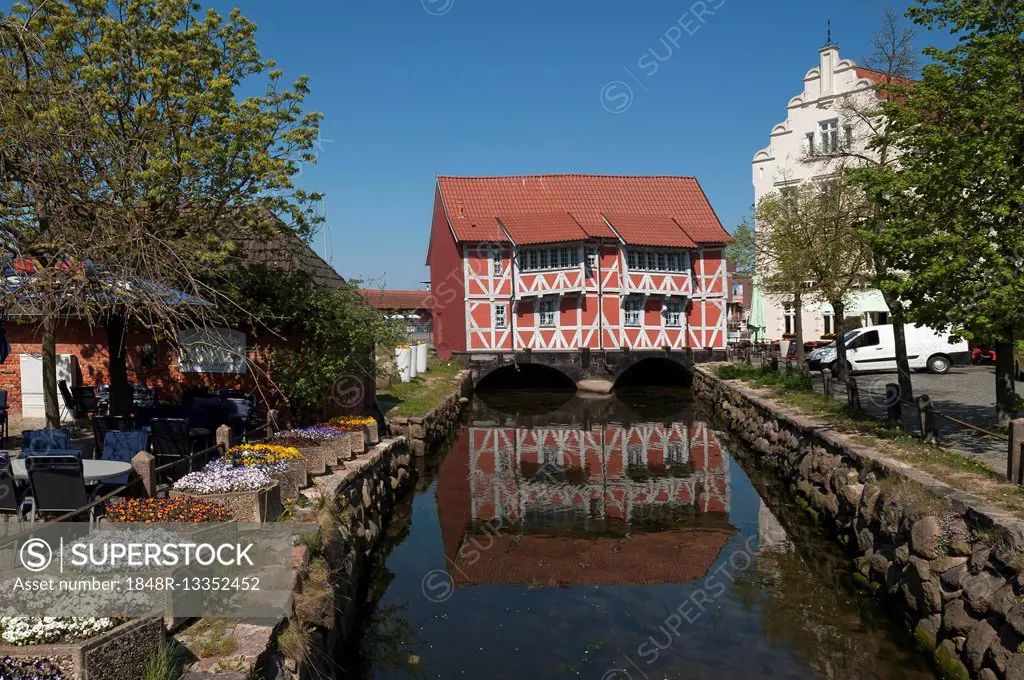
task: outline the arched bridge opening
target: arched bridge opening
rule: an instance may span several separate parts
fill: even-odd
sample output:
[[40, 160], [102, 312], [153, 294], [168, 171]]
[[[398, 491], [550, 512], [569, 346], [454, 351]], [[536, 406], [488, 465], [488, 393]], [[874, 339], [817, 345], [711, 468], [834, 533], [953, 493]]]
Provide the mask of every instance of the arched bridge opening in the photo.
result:
[[482, 392], [500, 390], [516, 390], [533, 389], [574, 391], [576, 387], [575, 381], [557, 368], [541, 364], [528, 363], [504, 364], [483, 376], [476, 385], [476, 390]]
[[614, 389], [645, 387], [691, 387], [693, 378], [691, 370], [685, 365], [669, 358], [657, 357], [648, 357], [639, 360], [625, 368], [618, 376], [614, 383]]

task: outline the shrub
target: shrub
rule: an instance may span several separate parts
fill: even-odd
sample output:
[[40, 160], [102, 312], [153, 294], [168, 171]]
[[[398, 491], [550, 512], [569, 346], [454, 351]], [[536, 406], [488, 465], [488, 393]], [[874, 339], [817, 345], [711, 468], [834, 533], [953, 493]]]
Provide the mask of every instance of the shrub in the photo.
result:
[[186, 497], [160, 498], [126, 499], [108, 506], [105, 519], [114, 522], [147, 523], [189, 523], [230, 521], [234, 517], [229, 509], [217, 503], [202, 499]]

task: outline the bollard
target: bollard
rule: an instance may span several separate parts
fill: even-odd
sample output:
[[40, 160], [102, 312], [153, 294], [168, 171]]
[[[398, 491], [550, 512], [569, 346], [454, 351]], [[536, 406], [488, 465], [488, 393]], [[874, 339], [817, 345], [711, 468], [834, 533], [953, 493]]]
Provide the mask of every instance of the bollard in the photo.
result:
[[785, 362], [785, 369], [787, 373], [791, 373], [793, 368], [792, 360], [788, 358], [787, 358]]
[[1008, 454], [1007, 465], [1007, 477], [1010, 482], [1019, 485], [1024, 484], [1024, 465], [1022, 465], [1022, 447], [1024, 447], [1024, 419], [1019, 418], [1010, 421], [1009, 428]]
[[935, 418], [934, 407], [928, 395], [921, 395], [917, 400], [922, 440], [930, 443], [939, 444], [939, 438]]
[[822, 371], [823, 385], [823, 393], [825, 397], [831, 399], [832, 395], [832, 378], [833, 378], [831, 369], [826, 368]]
[[847, 378], [846, 385], [847, 389], [848, 407], [855, 410], [861, 410], [861, 405], [858, 385], [854, 377], [851, 376]]
[[779, 358], [775, 356], [772, 356], [770, 362], [770, 369], [774, 372], [778, 372], [779, 368]]
[[156, 494], [156, 459], [154, 455], [145, 451], [140, 451], [132, 458], [131, 463], [132, 467], [140, 477], [147, 497], [153, 498]]
[[887, 407], [887, 418], [891, 421], [902, 424], [902, 408], [901, 391], [899, 385], [894, 383], [888, 383], [885, 387], [885, 403]]

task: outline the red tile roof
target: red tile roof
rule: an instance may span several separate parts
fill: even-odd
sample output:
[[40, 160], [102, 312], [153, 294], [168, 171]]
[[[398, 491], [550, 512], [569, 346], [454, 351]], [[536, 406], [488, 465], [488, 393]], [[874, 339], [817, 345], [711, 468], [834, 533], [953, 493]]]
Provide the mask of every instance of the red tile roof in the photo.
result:
[[404, 290], [360, 289], [360, 293], [374, 308], [384, 310], [421, 310], [430, 308], [430, 291]]
[[693, 248], [697, 245], [673, 218], [664, 216], [626, 215], [612, 213], [603, 215], [612, 228], [627, 245], [685, 248]]
[[520, 245], [574, 241], [580, 241], [588, 239], [589, 235], [569, 213], [565, 212], [529, 214], [507, 216], [498, 216], [498, 222], [504, 227], [506, 232], [516, 244]]
[[673, 218], [696, 243], [725, 243], [730, 240], [696, 179], [691, 177], [659, 177], [580, 175], [542, 175], [484, 178], [438, 177], [438, 184], [447, 215], [458, 241], [508, 241], [498, 221], [520, 216], [568, 212], [586, 234], [592, 237], [616, 238], [602, 217], [603, 213], [625, 216], [658, 215]]
[[917, 81], [913, 79], [895, 76], [889, 77], [883, 72], [863, 67], [856, 67], [855, 71], [858, 78], [869, 79], [877, 85], [882, 86], [890, 83], [896, 85], [914, 85]]

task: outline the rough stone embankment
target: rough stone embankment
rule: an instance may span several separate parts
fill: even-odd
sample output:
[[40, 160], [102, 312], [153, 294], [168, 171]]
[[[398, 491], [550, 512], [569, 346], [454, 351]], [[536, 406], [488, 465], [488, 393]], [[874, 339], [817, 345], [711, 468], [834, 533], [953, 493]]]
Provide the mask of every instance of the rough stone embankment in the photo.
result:
[[468, 370], [459, 373], [459, 387], [446, 397], [436, 406], [420, 417], [394, 417], [390, 422], [393, 435], [407, 437], [409, 444], [409, 449], [414, 456], [422, 456], [450, 438], [457, 425], [463, 408], [472, 392], [472, 376]]
[[986, 504], [981, 498], [949, 486], [928, 475], [769, 400], [738, 383], [722, 381], [703, 368], [695, 369], [694, 398], [712, 406], [720, 425], [744, 441], [762, 462], [772, 467], [795, 491], [799, 500], [845, 548], [855, 563], [861, 582], [884, 599], [887, 610], [904, 619], [920, 645], [933, 656], [942, 673], [951, 679], [1024, 680], [1024, 523], [1011, 514]]

